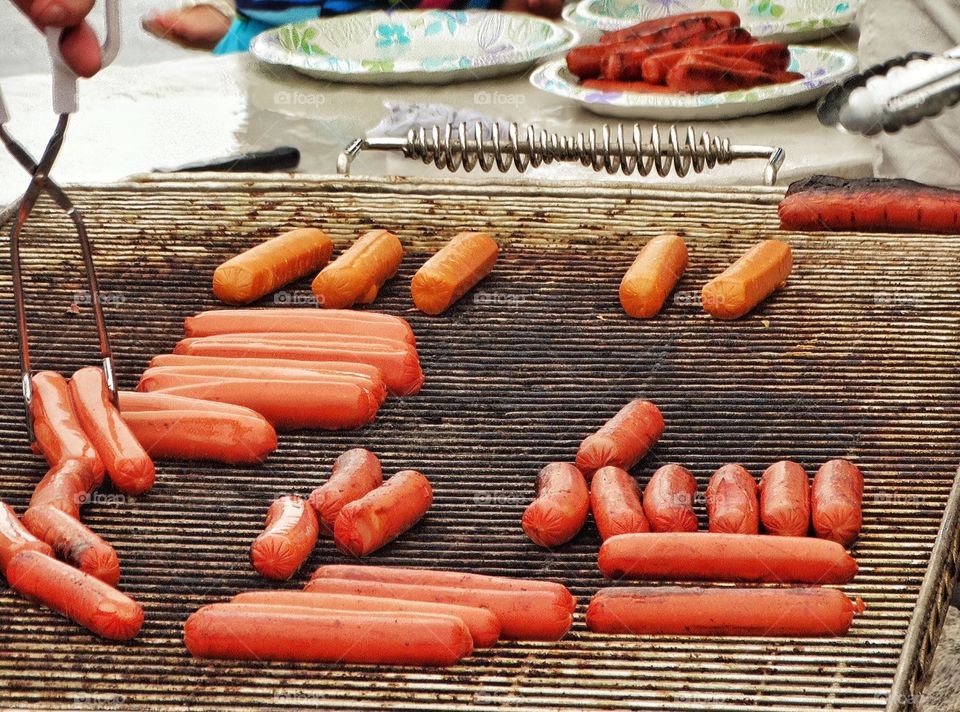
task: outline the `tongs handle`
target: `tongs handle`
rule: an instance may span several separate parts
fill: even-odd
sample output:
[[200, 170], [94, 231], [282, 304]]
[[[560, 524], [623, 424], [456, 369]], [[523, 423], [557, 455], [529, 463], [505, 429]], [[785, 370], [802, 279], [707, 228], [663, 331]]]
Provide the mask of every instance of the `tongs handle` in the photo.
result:
[[[64, 30], [60, 28], [48, 28], [45, 33], [52, 66], [52, 104], [55, 114], [69, 114], [77, 111], [77, 76], [65, 63], [60, 48], [60, 41]], [[101, 69], [112, 63], [119, 51], [120, 33], [119, 0], [104, 0], [105, 26], [104, 39], [100, 46], [101, 54]]]
[[940, 55], [932, 55], [922, 52], [914, 52], [866, 69], [848, 78], [832, 89], [820, 102], [817, 111], [821, 123], [846, 131], [871, 136], [883, 132], [894, 132], [940, 114], [944, 110], [960, 102], [960, 47], [955, 47]]
[[[74, 113], [77, 109], [77, 76], [65, 63], [60, 48], [60, 41], [64, 28], [48, 28], [45, 33], [52, 66], [52, 108], [57, 115]], [[105, 24], [104, 40], [100, 46], [101, 56], [101, 67], [105, 67], [112, 63], [118, 52], [120, 44], [120, 27], [119, 0], [104, 0]], [[9, 113], [0, 90], [0, 125], [6, 124], [9, 119]]]

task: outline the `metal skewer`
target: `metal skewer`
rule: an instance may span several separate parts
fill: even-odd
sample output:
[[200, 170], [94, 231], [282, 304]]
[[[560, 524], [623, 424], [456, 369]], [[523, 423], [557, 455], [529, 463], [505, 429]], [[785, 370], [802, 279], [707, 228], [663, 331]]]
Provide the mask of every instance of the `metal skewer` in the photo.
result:
[[495, 168], [503, 174], [514, 168], [519, 172], [551, 163], [579, 163], [599, 172], [648, 175], [655, 171], [662, 177], [673, 171], [678, 177], [685, 177], [691, 170], [696, 173], [741, 159], [762, 159], [767, 161], [763, 175], [764, 184], [773, 185], [785, 158], [783, 148], [732, 144], [729, 140], [711, 136], [705, 131], [699, 134], [689, 125], [682, 137], [676, 126], [671, 127], [664, 142], [658, 125], [653, 125], [645, 142], [641, 127], [636, 124], [626, 129], [621, 123], [614, 129], [607, 125], [571, 136], [564, 136], [531, 126], [521, 127], [515, 123], [510, 124], [505, 136], [496, 122], [488, 129], [480, 121], [469, 126], [465, 123], [411, 129], [405, 138], [379, 137], [356, 139], [341, 152], [337, 164], [338, 173], [348, 176], [354, 158], [363, 150], [399, 151], [406, 157], [453, 172], [461, 169], [468, 172], [479, 166], [482, 171], [489, 172]]

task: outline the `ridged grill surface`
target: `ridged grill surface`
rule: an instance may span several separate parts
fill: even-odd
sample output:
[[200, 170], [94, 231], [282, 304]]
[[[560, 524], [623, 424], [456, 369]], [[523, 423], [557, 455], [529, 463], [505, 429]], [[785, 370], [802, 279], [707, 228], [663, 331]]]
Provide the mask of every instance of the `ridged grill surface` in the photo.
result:
[[[103, 489], [83, 520], [116, 546], [122, 562], [121, 588], [142, 602], [147, 616], [142, 633], [132, 644], [109, 644], [0, 587], [0, 708], [257, 709], [276, 707], [447, 710], [478, 709], [883, 710], [955, 477], [960, 412], [958, 374], [960, 243], [947, 237], [789, 234], [796, 265], [788, 287], [756, 313], [738, 322], [713, 321], [699, 309], [699, 288], [758, 239], [777, 233], [776, 193], [631, 193], [625, 189], [471, 188], [354, 183], [193, 184], [170, 182], [71, 191], [89, 219], [122, 386], [132, 388], [150, 356], [172, 350], [186, 315], [217, 306], [210, 292], [211, 272], [223, 259], [290, 226], [313, 225], [327, 229], [340, 246], [371, 226], [394, 230], [408, 248], [400, 274], [385, 287], [375, 308], [408, 317], [415, 330], [427, 382], [419, 396], [386, 402], [375, 424], [359, 432], [284, 434], [277, 452], [261, 467], [165, 462], [152, 492], [132, 502]], [[667, 432], [635, 472], [641, 483], [663, 462], [682, 462], [696, 473], [701, 493], [710, 474], [725, 462], [741, 462], [757, 476], [776, 459], [795, 459], [811, 473], [831, 457], [854, 458], [866, 476], [863, 535], [853, 550], [861, 572], [845, 591], [867, 603], [848, 636], [837, 639], [638, 638], [595, 635], [585, 630], [582, 613], [589, 596], [604, 584], [595, 563], [600, 539], [591, 520], [572, 543], [550, 553], [531, 544], [518, 525], [540, 467], [553, 460], [571, 460], [581, 439], [634, 397], [651, 398], [664, 411]], [[183, 623], [192, 610], [244, 590], [277, 588], [254, 574], [247, 555], [269, 503], [284, 492], [305, 494], [324, 480], [336, 455], [358, 445], [377, 452], [387, 473], [414, 467], [429, 476], [436, 504], [421, 525], [370, 558], [371, 563], [459, 569], [562, 580], [581, 600], [573, 632], [559, 643], [502, 643], [446, 670], [194, 661], [182, 644]], [[34, 366], [67, 372], [98, 360], [77, 250], [66, 222], [43, 202], [29, 230], [25, 257]], [[495, 272], [448, 314], [432, 318], [410, 309], [409, 280], [425, 258], [456, 230], [490, 230], [504, 247]], [[0, 497], [22, 512], [45, 467], [27, 446], [19, 395], [9, 263], [4, 257], [0, 295]], [[618, 283], [640, 245], [658, 232], [684, 230], [692, 261], [669, 307], [651, 322], [628, 319], [618, 304]], [[300, 588], [316, 565], [346, 560], [324, 539], [288, 588]], [[309, 279], [286, 291], [293, 304], [309, 295]]]

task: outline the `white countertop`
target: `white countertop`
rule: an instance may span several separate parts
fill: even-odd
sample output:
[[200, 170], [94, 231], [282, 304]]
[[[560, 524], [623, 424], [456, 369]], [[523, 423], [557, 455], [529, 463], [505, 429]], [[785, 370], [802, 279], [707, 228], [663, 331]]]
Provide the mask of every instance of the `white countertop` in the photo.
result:
[[[374, 87], [320, 82], [286, 69], [261, 65], [248, 55], [200, 56], [148, 65], [109, 67], [94, 79], [81, 82], [80, 109], [72, 120], [53, 174], [61, 183], [114, 181], [132, 174], [254, 150], [293, 145], [301, 150], [301, 173], [335, 174], [336, 158], [342, 148], [381, 121], [384, 100], [433, 101], [477, 110], [493, 117], [531, 123], [561, 133], [573, 133], [616, 121], [594, 115], [569, 102], [530, 87], [526, 75], [444, 86]], [[802, 109], [735, 120], [696, 124], [737, 144], [780, 145], [787, 151], [780, 184], [816, 172], [853, 176], [870, 175], [871, 142], [818, 125], [812, 106]], [[49, 75], [18, 75], [1, 81], [11, 116], [10, 132], [37, 154], [46, 141], [55, 121], [49, 106]], [[437, 175], [437, 169], [395, 155], [363, 154], [354, 165], [353, 175]], [[703, 183], [748, 185], [760, 183], [763, 161], [742, 161], [693, 178]], [[0, 203], [15, 199], [27, 184], [28, 175], [0, 151]], [[527, 174], [542, 179], [593, 180], [594, 174], [589, 169], [569, 165], [546, 167]], [[632, 177], [597, 175], [602, 180], [638, 180]], [[842, 37], [834, 43], [852, 47], [856, 40]]]

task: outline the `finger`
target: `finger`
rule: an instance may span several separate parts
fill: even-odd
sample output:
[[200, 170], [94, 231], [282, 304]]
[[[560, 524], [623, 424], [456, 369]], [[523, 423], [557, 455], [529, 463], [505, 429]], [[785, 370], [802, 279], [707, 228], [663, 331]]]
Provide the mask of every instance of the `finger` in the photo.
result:
[[86, 22], [65, 31], [60, 42], [60, 50], [65, 62], [79, 77], [91, 77], [101, 69], [101, 53], [97, 37], [91, 27]]
[[28, 16], [40, 27], [71, 27], [82, 22], [93, 6], [95, 0], [32, 0], [29, 5]]

